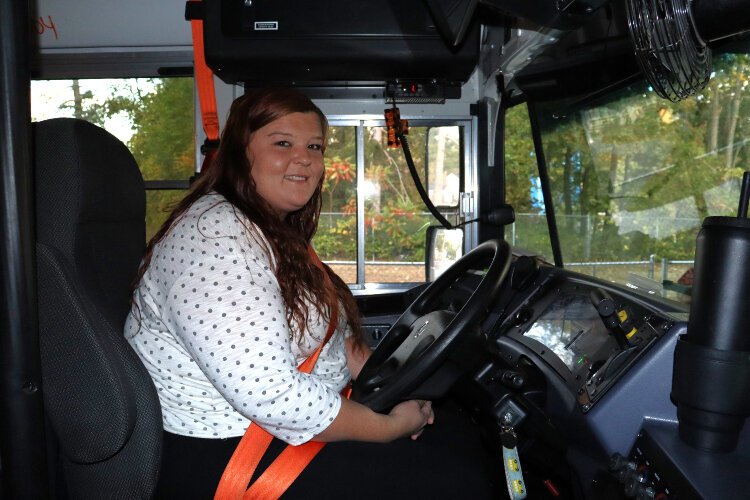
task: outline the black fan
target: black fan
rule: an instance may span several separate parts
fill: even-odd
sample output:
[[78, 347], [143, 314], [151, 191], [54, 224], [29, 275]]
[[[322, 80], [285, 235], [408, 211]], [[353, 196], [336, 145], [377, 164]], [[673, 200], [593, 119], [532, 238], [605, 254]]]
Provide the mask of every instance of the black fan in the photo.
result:
[[675, 102], [695, 94], [704, 88], [709, 81], [711, 69], [711, 51], [696, 27], [691, 10], [691, 0], [627, 0], [627, 14], [630, 31], [639, 63], [649, 81], [658, 95]]
[[711, 72], [711, 47], [750, 30], [750, 0], [626, 0], [628, 22], [637, 58], [648, 80], [659, 95], [672, 101], [678, 101], [697, 93], [707, 85]]

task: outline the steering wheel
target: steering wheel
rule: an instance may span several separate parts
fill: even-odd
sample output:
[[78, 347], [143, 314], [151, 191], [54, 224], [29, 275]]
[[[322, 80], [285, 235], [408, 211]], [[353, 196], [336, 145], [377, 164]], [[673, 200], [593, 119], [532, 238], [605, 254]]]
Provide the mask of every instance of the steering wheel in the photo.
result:
[[[352, 399], [380, 412], [385, 411], [402, 401], [408, 399], [409, 394], [427, 380], [447, 358], [463, 331], [475, 327], [483, 318], [505, 279], [511, 262], [511, 252], [508, 243], [500, 240], [488, 240], [467, 253], [446, 270], [420, 294], [391, 327], [363, 367], [352, 387]], [[457, 279], [471, 269], [481, 269], [490, 260], [489, 266], [468, 300], [458, 312], [438, 309], [439, 299]]]

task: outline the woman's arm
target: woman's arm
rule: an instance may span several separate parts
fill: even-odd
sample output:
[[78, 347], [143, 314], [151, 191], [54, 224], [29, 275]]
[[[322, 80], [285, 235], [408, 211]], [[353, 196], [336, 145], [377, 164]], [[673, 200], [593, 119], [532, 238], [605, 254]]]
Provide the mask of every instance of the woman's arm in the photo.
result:
[[[401, 437], [409, 436], [413, 439], [418, 438], [425, 426], [434, 422], [434, 415], [430, 401], [406, 401], [396, 406], [386, 415], [377, 413], [358, 403], [342, 398], [341, 408], [336, 418], [327, 429], [316, 436], [313, 440], [326, 442], [330, 441], [347, 440], [378, 442], [388, 442]], [[356, 344], [349, 336], [345, 341], [347, 365], [353, 379], [357, 378], [362, 368], [373, 352], [365, 343]]]
[[345, 342], [346, 352], [347, 366], [353, 380], [356, 380], [362, 368], [372, 353], [371, 349], [363, 342], [359, 344], [355, 344], [352, 337], [347, 337]]
[[374, 412], [365, 406], [342, 397], [341, 408], [333, 422], [323, 431], [313, 438], [314, 441], [328, 442], [345, 440], [375, 442], [389, 442], [402, 437], [410, 436], [414, 440], [419, 436], [425, 426], [434, 422], [434, 414], [430, 402], [412, 400], [403, 402], [393, 408], [387, 415]]

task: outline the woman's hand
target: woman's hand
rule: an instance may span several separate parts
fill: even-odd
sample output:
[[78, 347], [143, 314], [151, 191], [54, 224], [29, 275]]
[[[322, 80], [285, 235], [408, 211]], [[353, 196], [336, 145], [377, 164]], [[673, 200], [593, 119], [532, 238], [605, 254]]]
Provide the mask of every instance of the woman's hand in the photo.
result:
[[376, 413], [369, 408], [356, 402], [343, 398], [339, 413], [330, 426], [315, 437], [316, 441], [328, 442], [345, 440], [386, 443], [396, 439], [409, 436], [413, 439], [417, 439], [421, 434], [425, 426], [433, 423], [435, 419], [431, 402], [422, 400], [411, 400], [403, 402], [397, 405], [387, 414]]
[[432, 408], [431, 401], [417, 400], [411, 400], [400, 403], [390, 411], [389, 415], [397, 427], [399, 437], [410, 436], [412, 440], [416, 440], [422, 433], [425, 427], [434, 423], [435, 416]]

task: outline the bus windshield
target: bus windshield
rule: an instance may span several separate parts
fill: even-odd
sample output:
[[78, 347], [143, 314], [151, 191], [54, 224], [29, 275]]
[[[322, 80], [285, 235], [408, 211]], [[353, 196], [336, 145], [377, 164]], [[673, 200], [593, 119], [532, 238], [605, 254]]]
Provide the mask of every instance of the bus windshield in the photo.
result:
[[[712, 81], [696, 98], [674, 103], [661, 98], [645, 83], [634, 84], [595, 104], [567, 110], [556, 104], [541, 104], [537, 107], [564, 265], [577, 271], [685, 301], [692, 281], [692, 269], [697, 234], [705, 216], [736, 215], [742, 171], [746, 170], [750, 159], [746, 145], [750, 138], [750, 104], [747, 99], [750, 58], [745, 54], [731, 54], [716, 58]], [[547, 231], [537, 177], [533, 175], [510, 176], [526, 184], [531, 214], [518, 216], [534, 219], [539, 223], [520, 225], [511, 233], [515, 245], [543, 245], [545, 239], [541, 235], [523, 234], [523, 230]], [[537, 249], [549, 259], [549, 247]]]

